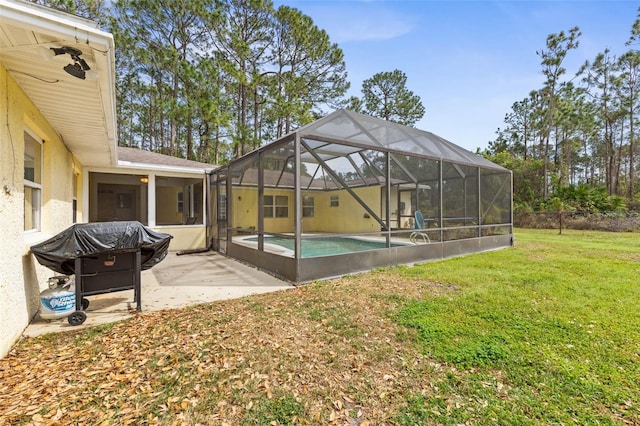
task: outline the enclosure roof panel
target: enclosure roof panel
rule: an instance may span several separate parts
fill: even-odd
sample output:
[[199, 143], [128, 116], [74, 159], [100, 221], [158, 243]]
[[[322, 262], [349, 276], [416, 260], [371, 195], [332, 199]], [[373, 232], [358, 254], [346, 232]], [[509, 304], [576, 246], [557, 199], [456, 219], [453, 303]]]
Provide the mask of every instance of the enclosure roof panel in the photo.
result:
[[369, 146], [373, 149], [391, 150], [426, 156], [443, 160], [487, 168], [507, 170], [500, 166], [449, 141], [432, 133], [381, 119], [342, 109], [334, 112], [325, 117], [295, 131], [302, 140], [309, 141], [315, 140], [324, 141], [343, 141], [359, 145]]

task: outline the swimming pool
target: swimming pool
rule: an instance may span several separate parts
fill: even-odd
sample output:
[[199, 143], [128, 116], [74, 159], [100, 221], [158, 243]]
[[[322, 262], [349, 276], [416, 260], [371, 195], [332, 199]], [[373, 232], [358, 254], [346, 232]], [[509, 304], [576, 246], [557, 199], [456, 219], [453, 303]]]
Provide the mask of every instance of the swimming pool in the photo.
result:
[[[386, 248], [386, 242], [382, 240], [377, 240], [348, 237], [315, 237], [301, 239], [302, 251], [301, 257], [304, 258], [334, 255]], [[295, 240], [292, 238], [273, 236], [264, 236], [265, 245], [269, 244], [278, 246], [287, 250], [286, 255], [293, 256]], [[250, 237], [242, 239], [243, 241], [257, 243], [259, 237]], [[404, 246], [409, 244], [391, 242], [391, 247], [395, 247]]]

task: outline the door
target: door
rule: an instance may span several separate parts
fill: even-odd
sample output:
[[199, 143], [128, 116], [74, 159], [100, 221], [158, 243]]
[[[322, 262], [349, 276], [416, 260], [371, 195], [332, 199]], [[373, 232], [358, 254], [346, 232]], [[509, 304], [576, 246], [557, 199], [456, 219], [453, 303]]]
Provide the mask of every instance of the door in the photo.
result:
[[211, 199], [213, 204], [212, 209], [214, 216], [212, 219], [212, 240], [213, 249], [223, 254], [227, 254], [227, 229], [228, 225], [227, 214], [227, 180], [226, 175], [220, 174], [213, 176], [213, 180], [211, 185], [212, 195]]
[[103, 222], [106, 221], [126, 221], [137, 220], [136, 207], [137, 194], [136, 190], [124, 185], [98, 184], [97, 211], [97, 221]]

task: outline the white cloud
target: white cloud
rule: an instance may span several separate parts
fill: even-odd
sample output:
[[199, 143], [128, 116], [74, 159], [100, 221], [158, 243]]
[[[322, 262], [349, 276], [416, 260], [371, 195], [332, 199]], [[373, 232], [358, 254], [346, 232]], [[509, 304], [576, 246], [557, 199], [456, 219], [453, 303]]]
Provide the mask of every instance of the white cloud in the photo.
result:
[[339, 44], [353, 42], [390, 40], [410, 33], [415, 27], [416, 23], [413, 17], [388, 7], [384, 3], [367, 1], [359, 2], [335, 2], [331, 1], [307, 3], [302, 1], [286, 1], [288, 5], [299, 8], [314, 19], [314, 23], [320, 28], [325, 29], [330, 36], [331, 41]]
[[338, 44], [353, 41], [373, 41], [390, 40], [402, 36], [411, 32], [413, 28], [413, 24], [407, 18], [400, 16], [383, 16], [380, 14], [370, 14], [362, 16], [348, 17], [334, 21], [335, 27], [329, 32]]

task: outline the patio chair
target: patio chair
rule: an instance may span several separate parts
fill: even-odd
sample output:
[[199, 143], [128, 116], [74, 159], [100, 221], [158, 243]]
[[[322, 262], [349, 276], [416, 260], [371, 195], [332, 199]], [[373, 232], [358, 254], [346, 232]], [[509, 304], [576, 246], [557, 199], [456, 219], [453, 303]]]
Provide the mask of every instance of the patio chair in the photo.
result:
[[426, 227], [425, 224], [424, 218], [422, 214], [419, 210], [416, 210], [414, 214], [415, 221], [414, 222], [414, 228], [417, 230], [410, 234], [410, 241], [414, 244], [418, 244], [418, 240], [422, 240], [425, 243], [430, 243], [430, 239], [427, 233], [420, 231]]

